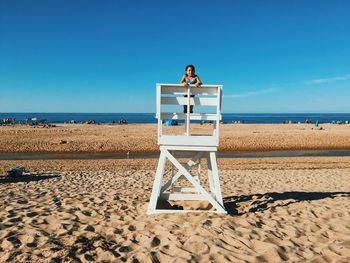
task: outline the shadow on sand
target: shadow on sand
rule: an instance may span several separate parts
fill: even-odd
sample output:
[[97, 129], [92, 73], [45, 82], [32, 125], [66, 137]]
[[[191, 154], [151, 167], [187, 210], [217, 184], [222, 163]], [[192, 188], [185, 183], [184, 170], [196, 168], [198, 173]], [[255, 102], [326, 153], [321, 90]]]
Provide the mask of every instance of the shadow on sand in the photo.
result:
[[35, 182], [43, 180], [51, 179], [56, 178], [61, 176], [58, 175], [51, 174], [49, 175], [24, 175], [15, 177], [5, 176], [0, 176], [0, 184], [16, 183], [21, 182]]
[[[224, 206], [228, 214], [232, 216], [240, 216], [249, 213], [253, 213], [258, 211], [273, 210], [278, 207], [285, 207], [295, 203], [307, 201], [321, 200], [326, 198], [345, 197], [350, 197], [350, 192], [285, 192], [281, 193], [275, 192], [270, 193], [258, 194], [249, 195], [223, 197]], [[172, 204], [168, 201], [164, 200], [158, 200], [157, 209], [176, 210], [184, 210], [184, 206], [176, 204]], [[200, 210], [202, 211], [211, 210], [212, 207], [208, 202], [209, 206], [207, 207], [193, 207], [189, 210]]]
[[[344, 197], [350, 197], [350, 192], [285, 192], [281, 193], [273, 192], [272, 193], [258, 194], [251, 195], [233, 196], [223, 198], [224, 205], [228, 213], [233, 216], [241, 215], [258, 211], [263, 211], [280, 207], [288, 206], [288, 205], [300, 202], [307, 201], [319, 200], [327, 198]], [[241, 205], [247, 206], [244, 212], [239, 212]]]

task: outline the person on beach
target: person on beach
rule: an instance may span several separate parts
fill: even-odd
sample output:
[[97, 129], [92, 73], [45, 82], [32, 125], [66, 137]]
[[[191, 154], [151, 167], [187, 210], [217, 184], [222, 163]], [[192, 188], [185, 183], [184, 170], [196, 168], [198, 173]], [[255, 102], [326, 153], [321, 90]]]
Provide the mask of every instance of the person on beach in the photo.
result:
[[[185, 69], [185, 73], [182, 77], [180, 81], [180, 84], [187, 87], [191, 85], [193, 85], [196, 87], [200, 87], [202, 83], [198, 75], [195, 74], [195, 67], [192, 65], [187, 65]], [[184, 105], [184, 113], [187, 113], [187, 105]], [[193, 113], [193, 105], [191, 105], [190, 108], [190, 113]], [[191, 97], [194, 97], [194, 95], [191, 95]], [[187, 97], [187, 95], [184, 96]]]

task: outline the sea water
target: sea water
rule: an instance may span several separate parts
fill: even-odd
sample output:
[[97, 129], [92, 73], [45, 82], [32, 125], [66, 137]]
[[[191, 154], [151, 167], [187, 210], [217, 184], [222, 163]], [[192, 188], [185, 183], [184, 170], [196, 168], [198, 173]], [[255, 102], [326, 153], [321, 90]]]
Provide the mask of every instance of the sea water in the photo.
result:
[[[129, 123], [156, 123], [155, 113], [0, 113], [0, 121], [5, 118], [14, 118], [17, 123], [23, 123], [27, 119], [35, 118], [38, 120], [45, 120], [49, 123], [64, 123], [75, 122], [79, 123], [89, 121], [93, 121], [97, 123], [118, 123], [123, 118]], [[314, 123], [327, 123], [338, 122], [345, 123], [346, 121], [350, 121], [350, 113], [294, 113], [296, 114], [290, 113], [257, 113], [259, 114], [251, 113], [222, 113], [222, 121], [225, 123], [257, 123], [255, 124], [263, 123], [268, 124], [289, 122], [294, 123], [303, 123], [307, 121]]]

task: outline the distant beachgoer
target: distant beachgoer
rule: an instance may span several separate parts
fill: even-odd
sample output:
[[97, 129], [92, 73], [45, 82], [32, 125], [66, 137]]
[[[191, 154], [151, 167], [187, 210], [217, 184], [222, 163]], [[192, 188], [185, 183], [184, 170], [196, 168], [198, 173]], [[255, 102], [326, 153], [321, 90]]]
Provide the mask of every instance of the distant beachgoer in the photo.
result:
[[121, 118], [119, 122], [119, 124], [128, 124], [127, 120], [122, 117]]
[[[198, 75], [195, 74], [195, 67], [192, 65], [187, 65], [185, 69], [185, 73], [180, 81], [180, 84], [187, 87], [188, 86], [193, 85], [196, 87], [200, 87], [202, 83]], [[184, 113], [187, 113], [187, 105], [184, 105]], [[193, 113], [193, 105], [191, 105], [190, 108], [190, 113]], [[194, 95], [191, 95], [191, 97], [194, 97]], [[184, 96], [187, 97], [187, 95]]]

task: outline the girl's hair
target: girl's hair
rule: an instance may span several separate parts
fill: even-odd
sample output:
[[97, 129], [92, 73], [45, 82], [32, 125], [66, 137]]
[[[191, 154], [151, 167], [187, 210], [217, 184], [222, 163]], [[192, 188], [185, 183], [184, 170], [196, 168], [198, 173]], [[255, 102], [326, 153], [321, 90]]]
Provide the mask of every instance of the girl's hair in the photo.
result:
[[187, 69], [191, 67], [193, 70], [193, 75], [195, 72], [195, 67], [192, 65], [190, 64], [186, 66], [185, 71], [187, 71]]

